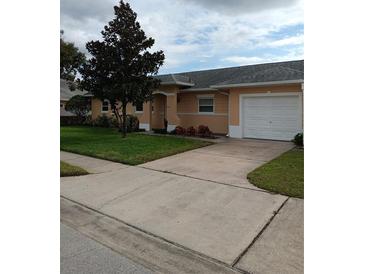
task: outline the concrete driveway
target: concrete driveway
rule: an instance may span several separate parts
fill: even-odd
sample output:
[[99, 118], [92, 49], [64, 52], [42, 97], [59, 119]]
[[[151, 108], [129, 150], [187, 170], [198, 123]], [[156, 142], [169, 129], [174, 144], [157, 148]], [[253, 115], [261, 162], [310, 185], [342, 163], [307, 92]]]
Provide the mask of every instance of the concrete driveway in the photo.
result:
[[[229, 266], [245, 270], [249, 269], [259, 273], [265, 273], [271, 266], [259, 264], [266, 252], [270, 252], [273, 264], [277, 263], [278, 273], [302, 273], [302, 252], [300, 248], [293, 253], [281, 252], [287, 246], [302, 246], [301, 213], [302, 201], [296, 202], [294, 210], [289, 210], [289, 214], [296, 216], [298, 225], [291, 229], [292, 219], [284, 215], [276, 226], [270, 231], [270, 224], [278, 212], [287, 212], [286, 204], [291, 205], [287, 197], [270, 193], [256, 189], [245, 180], [245, 175], [251, 170], [291, 148], [291, 143], [249, 140], [231, 140], [155, 161], [139, 166], [129, 166], [69, 153], [61, 152], [61, 160], [92, 170], [94, 174], [77, 177], [61, 177], [61, 196], [100, 213], [115, 219], [174, 245], [180, 246]], [[279, 231], [283, 230], [281, 237], [272, 237]]]
[[285, 152], [293, 147], [293, 143], [285, 142], [260, 140], [242, 139], [231, 139], [227, 138], [223, 142], [161, 159], [146, 163], [139, 166], [151, 169], [181, 175], [188, 176], [194, 178], [213, 181], [226, 184], [258, 189], [247, 181], [247, 174], [251, 171]]

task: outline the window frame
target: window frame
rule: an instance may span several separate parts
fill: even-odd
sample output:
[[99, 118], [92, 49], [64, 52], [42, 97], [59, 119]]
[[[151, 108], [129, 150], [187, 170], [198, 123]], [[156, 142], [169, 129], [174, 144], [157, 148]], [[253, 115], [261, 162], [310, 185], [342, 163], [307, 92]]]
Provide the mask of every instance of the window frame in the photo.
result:
[[[198, 102], [198, 113], [201, 114], [214, 114], [215, 112], [215, 100], [214, 95], [200, 95], [202, 96], [197, 96]], [[212, 105], [201, 105], [200, 100], [202, 99], [208, 99], [212, 100]], [[212, 107], [212, 111], [200, 111], [200, 107], [202, 106], [210, 106]]]
[[143, 113], [144, 109], [144, 106], [143, 105], [145, 104], [141, 103], [142, 109], [143, 110], [137, 110], [137, 105], [134, 105], [134, 109], [135, 113]]
[[[101, 111], [102, 113], [106, 113], [109, 112], [110, 108], [110, 104], [109, 100], [105, 99], [102, 101], [101, 107]], [[106, 110], [104, 110], [104, 104], [106, 101], [108, 105], [107, 106], [108, 109]]]

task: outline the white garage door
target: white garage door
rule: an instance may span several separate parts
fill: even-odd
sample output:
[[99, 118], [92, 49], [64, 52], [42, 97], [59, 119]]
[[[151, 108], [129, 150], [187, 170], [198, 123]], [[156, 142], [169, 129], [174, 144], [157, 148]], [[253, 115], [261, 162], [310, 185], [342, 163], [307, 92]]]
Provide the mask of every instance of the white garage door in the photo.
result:
[[272, 139], [273, 140], [292, 140], [295, 135], [301, 131], [301, 111], [300, 96], [287, 96], [267, 96], [247, 97], [243, 97], [241, 105], [243, 137], [246, 138]]

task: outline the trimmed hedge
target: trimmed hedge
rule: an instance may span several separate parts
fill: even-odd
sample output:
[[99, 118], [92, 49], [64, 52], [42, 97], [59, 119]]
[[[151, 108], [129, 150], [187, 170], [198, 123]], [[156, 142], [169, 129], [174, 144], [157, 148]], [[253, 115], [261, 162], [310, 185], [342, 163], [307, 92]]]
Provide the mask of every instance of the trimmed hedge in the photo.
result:
[[60, 125], [63, 126], [79, 125], [83, 125], [84, 123], [80, 117], [74, 116], [60, 116]]

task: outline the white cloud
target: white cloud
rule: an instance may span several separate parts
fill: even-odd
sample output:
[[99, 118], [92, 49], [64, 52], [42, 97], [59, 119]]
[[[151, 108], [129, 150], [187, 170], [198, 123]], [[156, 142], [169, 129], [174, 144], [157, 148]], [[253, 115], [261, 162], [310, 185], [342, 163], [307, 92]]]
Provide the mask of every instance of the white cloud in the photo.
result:
[[230, 56], [222, 59], [222, 61], [227, 61], [231, 63], [234, 63], [240, 65], [254, 64], [261, 63], [264, 61], [264, 58], [255, 56], [254, 57], [236, 56]]
[[194, 3], [205, 8], [218, 11], [221, 13], [234, 14], [240, 14], [245, 13], [256, 12], [264, 10], [285, 7], [295, 4], [298, 0], [237, 0], [224, 0], [226, 1], [218, 0], [179, 0], [181, 1]]
[[[218, 63], [228, 56], [246, 56], [240, 51], [287, 46], [303, 47], [300, 43], [300, 37], [279, 37], [274, 40], [270, 38], [272, 34], [285, 28], [303, 23], [303, 1], [287, 0], [279, 1], [269, 0], [261, 1], [247, 0], [205, 1], [191, 0], [187, 1], [175, 0], [131, 0], [129, 2], [138, 15], [137, 19], [147, 34], [156, 40], [154, 50], [162, 49], [165, 53], [166, 59], [162, 71], [178, 70], [182, 66], [216, 59]], [[77, 46], [84, 48], [85, 43], [92, 39], [99, 39], [102, 28], [113, 16], [113, 6], [119, 1], [109, 0], [61, 0], [61, 28], [65, 30], [65, 39], [74, 41]], [[238, 9], [248, 5], [255, 7], [240, 14], [233, 15], [229, 12], [224, 12], [220, 3], [224, 3], [225, 10]], [[256, 57], [266, 60], [268, 56], [264, 54]]]
[[263, 56], [230, 56], [223, 58], [222, 57], [222, 61], [228, 62], [234, 65], [247, 65], [270, 62], [277, 62], [295, 60], [299, 60], [304, 59], [304, 56], [303, 51], [300, 47], [299, 49], [289, 51], [287, 54], [281, 55], [272, 55], [268, 54]]
[[281, 39], [274, 41], [270, 42], [268, 45], [270, 47], [280, 47], [285, 46], [300, 45], [304, 43], [304, 35], [302, 34], [300, 35], [298, 35]]

